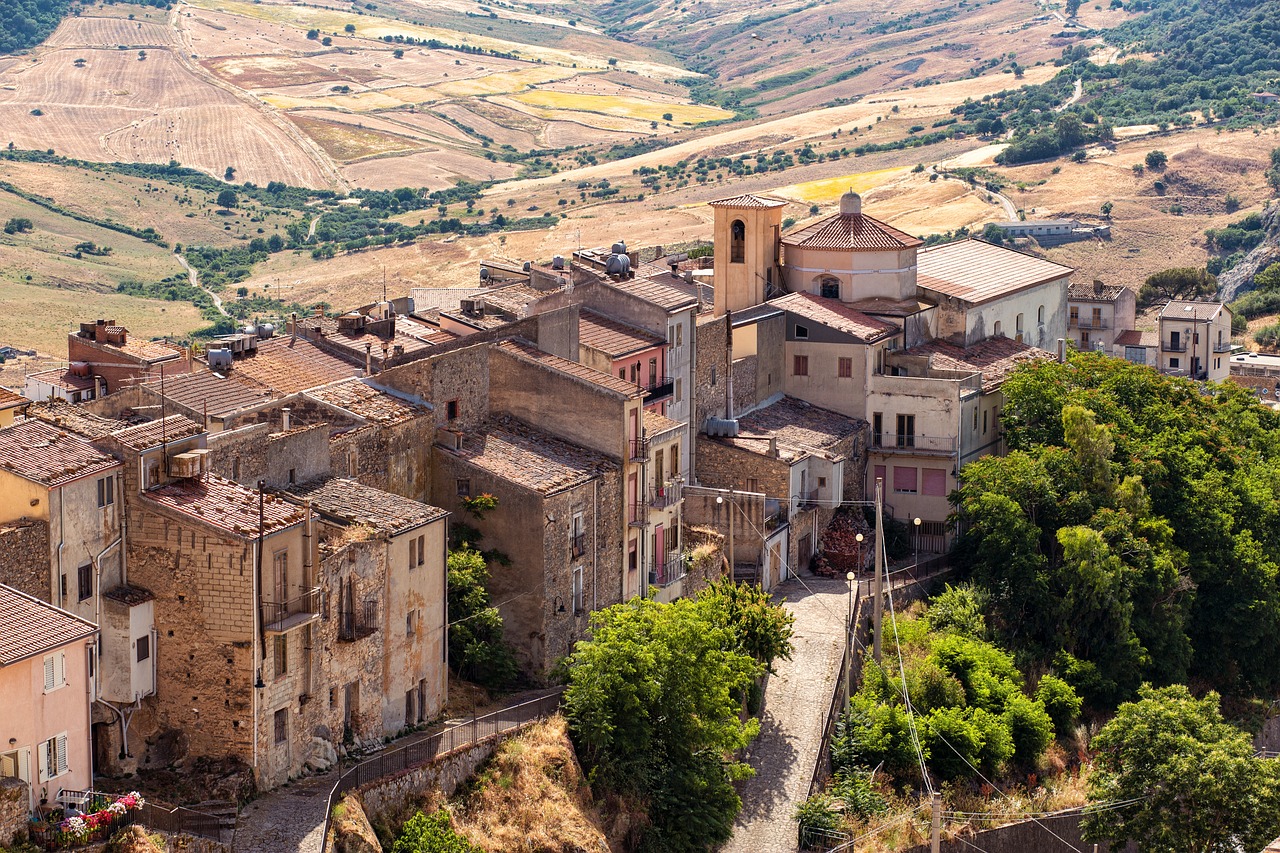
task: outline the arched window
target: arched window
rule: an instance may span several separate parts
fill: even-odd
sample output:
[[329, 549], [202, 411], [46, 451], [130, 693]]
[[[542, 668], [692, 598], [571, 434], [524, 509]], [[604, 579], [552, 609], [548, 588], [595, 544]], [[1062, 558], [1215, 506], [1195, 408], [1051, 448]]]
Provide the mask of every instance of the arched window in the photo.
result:
[[993, 329], [993, 336], [999, 337], [1003, 334], [1002, 329], [1002, 325], [1001, 321], [995, 321]]
[[745, 262], [745, 223], [741, 220], [735, 220], [731, 223], [730, 244], [730, 261], [734, 263], [741, 263]]
[[1023, 340], [1024, 328], [1024, 315], [1020, 312], [1016, 317], [1016, 330], [1015, 339], [1020, 342]]
[[1038, 307], [1037, 320], [1038, 325], [1043, 326], [1045, 321], [1045, 307], [1046, 306], [1042, 305]]
[[840, 282], [838, 278], [831, 276], [823, 276], [820, 280], [820, 295], [825, 298], [840, 299]]

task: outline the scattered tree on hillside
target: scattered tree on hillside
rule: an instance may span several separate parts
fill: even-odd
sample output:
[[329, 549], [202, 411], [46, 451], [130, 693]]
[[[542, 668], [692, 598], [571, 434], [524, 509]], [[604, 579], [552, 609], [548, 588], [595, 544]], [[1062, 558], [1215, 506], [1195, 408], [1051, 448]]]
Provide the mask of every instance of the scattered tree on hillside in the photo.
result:
[[216, 199], [216, 203], [220, 208], [227, 209], [237, 208], [238, 204], [238, 197], [235, 191], [230, 189], [220, 191]]
[[1280, 262], [1276, 262], [1271, 264], [1260, 272], [1256, 273], [1253, 279], [1254, 289], [1262, 291], [1273, 291], [1280, 290]]
[[32, 230], [33, 224], [29, 218], [21, 217], [10, 218], [5, 224], [4, 229], [5, 234], [11, 234], [24, 233]]
[[1157, 149], [1147, 153], [1145, 157], [1145, 163], [1148, 168], [1155, 169], [1162, 169], [1166, 167], [1168, 159], [1166, 154], [1162, 151]]
[[1172, 268], [1155, 273], [1149, 276], [1139, 290], [1138, 301], [1141, 306], [1145, 307], [1164, 300], [1192, 299], [1213, 294], [1217, 289], [1217, 279], [1203, 268]]
[[1254, 757], [1249, 736], [1223, 721], [1216, 692], [1197, 700], [1182, 684], [1158, 690], [1144, 684], [1137, 702], [1124, 703], [1093, 741], [1098, 766], [1089, 781], [1090, 800], [1099, 804], [1129, 802], [1127, 807], [1086, 812], [1085, 840], [1111, 842], [1114, 847], [1133, 840], [1152, 853], [1233, 853], [1240, 850], [1260, 850], [1280, 833], [1280, 765]]
[[1280, 147], [1272, 149], [1270, 157], [1271, 163], [1270, 167], [1265, 173], [1268, 182], [1274, 191], [1280, 192]]

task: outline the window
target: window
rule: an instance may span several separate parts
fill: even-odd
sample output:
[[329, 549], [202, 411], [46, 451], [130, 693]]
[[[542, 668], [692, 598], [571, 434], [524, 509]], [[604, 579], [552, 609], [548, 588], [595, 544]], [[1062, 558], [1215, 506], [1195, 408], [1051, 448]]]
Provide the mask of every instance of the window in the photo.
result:
[[659, 449], [654, 452], [654, 490], [660, 493], [663, 487], [665, 464], [665, 453], [663, 449]]
[[1146, 348], [1141, 346], [1125, 346], [1125, 359], [1133, 363], [1142, 364], [1146, 364]]
[[41, 743], [38, 749], [38, 763], [39, 781], [44, 782], [69, 772], [67, 757], [67, 733], [61, 733]]
[[628, 571], [635, 571], [638, 567], [638, 560], [637, 543], [634, 539], [629, 541], [628, 558]]
[[827, 477], [818, 477], [818, 488], [827, 488]]
[[999, 337], [1003, 334], [1002, 329], [1002, 325], [1001, 321], [995, 321], [993, 328], [993, 336]]
[[808, 376], [808, 356], [800, 355], [794, 356], [793, 375], [800, 376]]
[[743, 221], [739, 220], [735, 220], [731, 223], [730, 234], [730, 261], [733, 263], [741, 263], [745, 262], [745, 225]]
[[626, 368], [620, 368], [618, 372], [618, 378], [625, 381], [626, 377]]
[[683, 324], [677, 324], [675, 327], [675, 345], [680, 348], [683, 344]]
[[1082, 330], [1080, 333], [1081, 349], [1087, 349], [1090, 343], [1090, 332]]
[[354, 478], [358, 475], [358, 453], [355, 449], [348, 451], [347, 460], [347, 473], [349, 477]]
[[288, 708], [281, 708], [274, 712], [274, 743], [277, 745], [285, 744], [288, 738]]
[[682, 379], [676, 378], [674, 384], [674, 402], [682, 402]]
[[1016, 317], [1015, 334], [1015, 339], [1020, 342], [1023, 340], [1024, 329], [1023, 328], [1023, 314], [1019, 313]]
[[670, 478], [675, 479], [680, 473], [680, 447], [678, 443], [672, 446], [670, 454]]
[[585, 521], [583, 511], [574, 512], [571, 520], [570, 547], [572, 558], [582, 557], [585, 552]]
[[87, 563], [78, 567], [77, 571], [78, 581], [78, 597], [79, 601], [83, 601], [93, 596], [93, 566]]
[[745, 478], [745, 491], [752, 493], [760, 493], [758, 478], [752, 477]]
[[901, 448], [910, 447], [914, 447], [914, 440], [915, 436], [914, 425], [914, 415], [909, 415], [899, 414], [897, 417], [897, 446]]
[[1179, 358], [1174, 357], [1170, 359], [1170, 369], [1178, 369], [1180, 366], [1180, 362]]
[[414, 712], [415, 706], [415, 702], [416, 688], [408, 690], [405, 694], [405, 713], [404, 720], [406, 726], [413, 724], [415, 716]]
[[456, 481], [456, 492], [459, 497], [469, 497], [471, 494], [471, 486], [469, 478], [458, 478]]
[[928, 496], [946, 496], [946, 481], [947, 477], [945, 469], [931, 468], [922, 468], [921, 473], [921, 494]]
[[446, 420], [454, 420], [458, 418], [459, 414], [459, 404], [458, 400], [446, 401]]
[[1069, 310], [1069, 326], [1078, 326], [1079, 320], [1079, 310], [1078, 306], [1072, 306]]
[[415, 611], [411, 610], [406, 615], [406, 636], [413, 636], [415, 632]]
[[710, 385], [714, 387], [717, 383], [717, 368], [713, 365], [710, 370]]
[[809, 338], [809, 330], [806, 326], [799, 324], [795, 324], [795, 338], [798, 339], [804, 340]]
[[287, 589], [288, 569], [288, 553], [285, 549], [273, 554], [272, 572], [274, 603], [282, 605], [288, 601]]
[[584, 608], [583, 583], [583, 571], [582, 567], [578, 567], [573, 570], [572, 589], [572, 597], [574, 612], [576, 614], [582, 613]]
[[110, 475], [97, 480], [97, 507], [104, 508], [114, 504], [114, 475]]
[[240, 477], [240, 457], [233, 457], [232, 466], [232, 479], [238, 481]]
[[138, 638], [136, 642], [136, 659], [139, 664], [150, 659], [150, 635], [145, 635]]
[[427, 692], [427, 683], [425, 679], [420, 679], [417, 687], [418, 699], [417, 722], [423, 722], [426, 718]]
[[913, 494], [917, 493], [917, 469], [914, 467], [907, 467], [894, 465], [893, 474], [894, 479], [893, 486], [895, 493]]
[[281, 634], [274, 637], [273, 653], [274, 677], [278, 679], [287, 673], [288, 669], [288, 648], [287, 635]]
[[879, 412], [873, 413], [872, 445], [875, 447], [880, 447], [882, 443], [883, 427], [883, 413]]
[[1045, 321], [1045, 305], [1038, 306], [1037, 317], [1037, 321], [1038, 325], [1043, 326]]
[[417, 538], [417, 566], [422, 566], [425, 562], [425, 535], [419, 535]]
[[985, 410], [983, 410], [982, 415], [982, 434], [985, 435], [988, 430], [988, 412]]
[[979, 420], [979, 408], [975, 407], [973, 411], [973, 419], [972, 428], [975, 433], [978, 430]]
[[852, 357], [838, 357], [838, 378], [852, 378]]
[[825, 298], [839, 299], [840, 295], [840, 283], [838, 279], [833, 277], [822, 277], [820, 285], [820, 295]]
[[874, 474], [869, 493], [873, 495], [875, 482], [878, 481], [887, 485], [887, 468], [883, 465], [874, 465]]
[[288, 481], [290, 485], [296, 484], [296, 468], [290, 468], [288, 472]]
[[1092, 310], [1092, 327], [1099, 329], [1103, 327], [1102, 314], [1102, 307], [1094, 307]]
[[43, 660], [44, 678], [44, 691], [47, 693], [65, 686], [66, 682], [65, 673], [65, 654], [59, 652], [45, 656]]

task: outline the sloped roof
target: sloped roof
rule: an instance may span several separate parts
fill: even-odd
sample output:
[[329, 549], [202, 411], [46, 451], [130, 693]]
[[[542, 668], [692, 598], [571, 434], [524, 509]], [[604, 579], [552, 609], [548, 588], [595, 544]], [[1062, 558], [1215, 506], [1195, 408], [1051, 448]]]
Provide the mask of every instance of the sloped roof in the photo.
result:
[[90, 376], [77, 376], [68, 369], [55, 369], [51, 370], [28, 374], [27, 378], [36, 380], [52, 386], [72, 391], [82, 391], [93, 390], [95, 386], [94, 378]]
[[782, 200], [751, 194], [743, 194], [736, 196], [712, 201], [708, 204], [714, 207], [718, 206], [725, 207], [762, 209], [783, 207], [788, 203]]
[[697, 285], [684, 281], [683, 277], [671, 276], [670, 269], [653, 263], [642, 263], [636, 270], [637, 278], [617, 281], [602, 277], [601, 281], [607, 287], [626, 293], [670, 312], [696, 305], [700, 299]]
[[1068, 299], [1072, 301], [1114, 303], [1127, 289], [1122, 285], [1110, 285], [1102, 284], [1099, 289], [1095, 284], [1072, 283], [1068, 284]]
[[864, 342], [872, 342], [894, 334], [899, 330], [891, 323], [867, 315], [835, 299], [825, 298], [798, 291], [775, 300], [770, 303], [814, 322], [848, 334]]
[[539, 365], [545, 368], [594, 385], [629, 398], [643, 395], [643, 391], [638, 385], [580, 364], [543, 351], [528, 342], [513, 338], [500, 341], [495, 345], [495, 349], [520, 360]]
[[163, 418], [111, 432], [110, 437], [122, 445], [131, 449], [140, 451], [160, 446], [163, 442], [181, 440], [204, 432], [204, 428], [184, 415], [174, 414]]
[[781, 241], [784, 245], [808, 248], [853, 251], [872, 251], [899, 250], [921, 246], [923, 241], [870, 216], [861, 213], [849, 214], [838, 213], [783, 237]]
[[93, 624], [70, 613], [6, 585], [0, 584], [0, 623], [5, 627], [0, 633], [0, 666], [7, 666], [97, 634], [97, 628]]
[[[243, 539], [253, 539], [259, 533], [259, 495], [255, 490], [212, 474], [205, 474], [197, 478], [176, 480], [142, 493], [142, 499], [169, 511], [183, 515]], [[304, 517], [303, 511], [293, 504], [273, 495], [264, 495], [262, 503], [262, 533], [269, 534], [301, 522]]]
[[667, 344], [666, 339], [662, 337], [598, 313], [589, 309], [582, 309], [579, 315], [579, 344], [602, 352], [614, 358]]
[[333, 477], [306, 483], [292, 485], [281, 491], [285, 498], [296, 502], [307, 501], [323, 515], [350, 524], [364, 525], [393, 536], [443, 518], [449, 514], [446, 510], [362, 484], [350, 479]]
[[231, 374], [286, 395], [324, 384], [359, 375], [362, 369], [331, 353], [326, 352], [309, 340], [287, 336], [282, 336], [259, 341], [255, 352], [233, 362]]
[[58, 398], [31, 403], [27, 411], [27, 417], [44, 421], [56, 427], [70, 431], [91, 439], [100, 438], [129, 426], [127, 421], [105, 418], [92, 413], [80, 406]]
[[1126, 330], [1115, 336], [1114, 343], [1120, 346], [1131, 346], [1158, 347], [1160, 343], [1160, 337], [1158, 332], [1154, 331]]
[[397, 423], [426, 413], [426, 407], [414, 404], [356, 378], [352, 378], [309, 390], [303, 395], [325, 404], [351, 413], [367, 421], [380, 424]]
[[27, 419], [0, 429], [0, 468], [30, 481], [53, 487], [58, 486], [79, 478], [111, 470], [119, 465], [116, 459], [99, 451], [83, 438], [66, 432], [38, 419]]
[[0, 386], [0, 410], [4, 410], [30, 404], [32, 402], [20, 394], [6, 387]]
[[918, 286], [973, 304], [978, 304], [1067, 276], [1074, 272], [1072, 268], [976, 239], [968, 239], [922, 250], [918, 256]]
[[498, 477], [543, 494], [549, 494], [588, 482], [606, 472], [617, 469], [617, 464], [599, 453], [570, 443], [535, 429], [509, 417], [497, 417], [489, 420], [481, 429], [463, 435], [461, 450], [443, 449]]
[[810, 454], [824, 451], [859, 431], [866, 425], [862, 422], [789, 396], [785, 396], [772, 404], [738, 417], [740, 432], [737, 438], [717, 440], [764, 454], [769, 447], [759, 439], [775, 438], [780, 457], [788, 461]]
[[930, 368], [982, 374], [982, 393], [990, 393], [998, 389], [1008, 374], [1019, 365], [1031, 361], [1056, 358], [1055, 354], [1010, 338], [1001, 336], [989, 338], [967, 347], [962, 347], [942, 341], [936, 340], [902, 351], [902, 355], [919, 356], [928, 356]]
[[[195, 411], [203, 411], [212, 416], [221, 416], [260, 405], [282, 396], [281, 392], [273, 392], [251, 380], [241, 379], [235, 367], [227, 377], [213, 372], [202, 372], [186, 374], [166, 378], [163, 384], [163, 397]], [[161, 382], [150, 382], [143, 386], [158, 394], [161, 390]]]
[[1169, 302], [1161, 312], [1160, 316], [1161, 320], [1171, 320], [1186, 319], [1200, 321], [1208, 321], [1214, 319], [1226, 307], [1220, 302], [1207, 302], [1174, 300]]

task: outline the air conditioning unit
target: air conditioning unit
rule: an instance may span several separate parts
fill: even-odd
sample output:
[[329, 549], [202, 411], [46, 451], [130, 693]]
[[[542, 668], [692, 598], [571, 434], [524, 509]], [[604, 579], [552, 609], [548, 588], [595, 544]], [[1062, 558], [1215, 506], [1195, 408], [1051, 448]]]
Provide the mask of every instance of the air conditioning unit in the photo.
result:
[[191, 455], [197, 457], [200, 473], [207, 473], [209, 470], [209, 458], [210, 450], [205, 448], [198, 448], [187, 452], [188, 453], [183, 455]]
[[185, 452], [171, 456], [169, 460], [169, 475], [176, 478], [194, 478], [200, 476], [203, 456], [192, 452]]
[[437, 443], [445, 448], [456, 451], [461, 450], [462, 437], [462, 433], [458, 431], [443, 429], [437, 430]]

